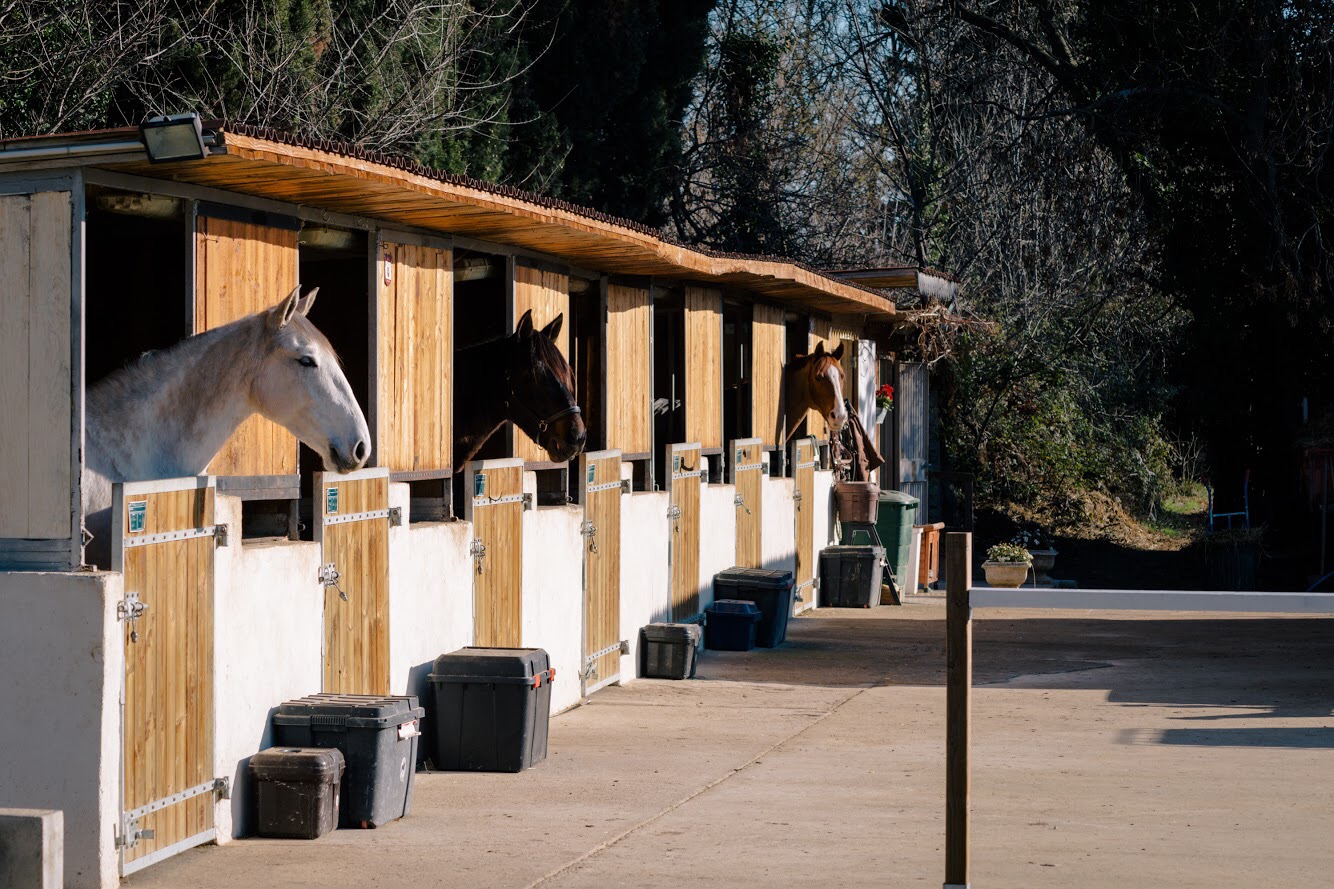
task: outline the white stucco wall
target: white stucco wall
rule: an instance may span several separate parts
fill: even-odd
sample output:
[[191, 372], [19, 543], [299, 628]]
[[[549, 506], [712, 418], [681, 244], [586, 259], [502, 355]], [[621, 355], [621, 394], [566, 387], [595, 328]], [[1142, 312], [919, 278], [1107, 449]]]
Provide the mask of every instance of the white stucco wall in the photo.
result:
[[[472, 523], [456, 521], [409, 524], [390, 528], [390, 632], [391, 690], [396, 694], [415, 694], [425, 705], [431, 693], [427, 678], [436, 657], [473, 643], [473, 591], [474, 563], [467, 550], [473, 536]], [[408, 484], [395, 484], [390, 486], [390, 505], [400, 507], [407, 516], [410, 494]]]
[[639, 629], [650, 623], [670, 620], [670, 597], [667, 544], [669, 531], [668, 509], [670, 496], [665, 492], [640, 492], [622, 496], [621, 579], [621, 615], [622, 638], [628, 641], [630, 652], [622, 657], [621, 668], [622, 683], [626, 683], [638, 676]]
[[230, 525], [232, 545], [215, 550], [214, 749], [215, 775], [232, 777], [232, 799], [218, 802], [216, 820], [219, 842], [253, 833], [253, 788], [248, 773], [249, 756], [272, 745], [271, 714], [283, 702], [322, 690], [323, 590], [317, 579], [320, 557], [319, 546], [312, 542], [241, 543], [241, 501], [220, 495], [215, 500], [216, 521]]
[[701, 489], [700, 518], [700, 610], [706, 610], [714, 600], [712, 579], [718, 573], [736, 565], [736, 525], [735, 486], [723, 484], [702, 484]]
[[65, 885], [74, 889], [111, 889], [119, 884], [113, 834], [119, 815], [119, 774], [120, 770], [119, 697], [124, 665], [120, 625], [116, 619], [116, 604], [122, 597], [121, 575], [108, 573], [38, 573], [0, 572], [0, 652], [4, 653], [5, 678], [0, 687], [0, 789], [0, 806], [64, 810]]
[[581, 506], [551, 506], [528, 511], [523, 514], [523, 592], [522, 637], [524, 646], [544, 648], [557, 674], [552, 689], [551, 712], [555, 714], [580, 702], [579, 672], [582, 666], [583, 596], [583, 539], [579, 532], [584, 513]]
[[776, 478], [766, 476], [763, 480], [763, 515], [761, 535], [761, 548], [763, 567], [767, 569], [795, 571], [795, 513], [793, 496], [794, 484], [791, 478]]

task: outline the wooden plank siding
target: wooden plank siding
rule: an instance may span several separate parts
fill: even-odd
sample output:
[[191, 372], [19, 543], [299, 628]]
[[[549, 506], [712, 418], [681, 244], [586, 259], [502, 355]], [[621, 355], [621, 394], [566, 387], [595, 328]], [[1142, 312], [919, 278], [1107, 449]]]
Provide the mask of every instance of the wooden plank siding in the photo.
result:
[[585, 520], [591, 531], [584, 539], [584, 569], [585, 575], [583, 661], [585, 672], [582, 681], [584, 695], [620, 677], [620, 649], [594, 657], [597, 653], [617, 644], [620, 640], [621, 488], [620, 484], [621, 452], [613, 450], [585, 453], [581, 459]]
[[395, 242], [390, 235], [381, 240], [378, 263], [378, 334], [376, 465], [396, 471], [444, 470], [451, 466], [452, 430], [453, 275], [450, 249]]
[[388, 515], [388, 469], [379, 468], [342, 475], [331, 473], [315, 473], [313, 489], [317, 513], [316, 538], [321, 547], [321, 564], [334, 566], [340, 576], [336, 584], [324, 586], [323, 692], [346, 694], [388, 694], [390, 690], [389, 647], [389, 590]]
[[71, 287], [72, 197], [68, 191], [50, 191], [27, 194], [0, 196], [0, 277], [6, 288], [0, 306], [0, 458], [0, 538], [69, 539], [72, 533], [71, 510]]
[[705, 450], [723, 447], [722, 374], [722, 295], [718, 290], [687, 286], [684, 290], [685, 322], [685, 381], [686, 439], [700, 443]]
[[473, 523], [474, 543], [484, 547], [484, 555], [473, 558], [474, 586], [474, 646], [517, 647], [522, 646], [522, 569], [523, 547], [522, 520], [522, 459], [480, 461], [469, 464], [467, 482], [467, 518]]
[[700, 614], [700, 504], [701, 448], [698, 443], [668, 444], [666, 461], [671, 513], [669, 541], [669, 556], [672, 620], [677, 621], [690, 620]]
[[760, 438], [766, 448], [781, 447], [784, 443], [782, 396], [786, 341], [783, 308], [757, 303], [752, 310], [752, 435]]
[[[161, 482], [117, 484], [114, 495], [114, 569], [123, 572], [125, 594], [135, 593], [145, 608], [136, 621], [124, 621], [124, 673], [122, 769], [124, 812], [133, 811], [209, 781], [213, 778], [212, 678], [213, 674], [214, 538], [210, 535], [143, 543], [151, 535], [210, 528], [214, 522], [214, 491], [211, 482], [186, 478], [176, 490]], [[214, 827], [214, 794], [205, 793], [164, 807], [138, 818], [136, 828], [154, 832], [124, 851], [124, 870], [132, 871], [137, 860], [189, 840], [205, 841]], [[132, 506], [142, 512], [142, 526], [130, 521]]]
[[607, 290], [606, 349], [607, 389], [606, 445], [627, 454], [647, 454], [652, 451], [651, 378], [651, 341], [652, 323], [651, 292], [647, 289], [609, 283]]
[[739, 501], [736, 506], [736, 566], [757, 568], [762, 567], [763, 488], [764, 467], [761, 461], [762, 441], [758, 437], [732, 441], [731, 450], [732, 479]]
[[[195, 269], [195, 333], [202, 333], [274, 306], [298, 284], [298, 231], [201, 215], [197, 218]], [[266, 475], [289, 475], [297, 473], [298, 447], [296, 438], [276, 423], [257, 415], [250, 416], [227, 441], [206, 470], [208, 474], [227, 476]]]
[[813, 581], [815, 568], [814, 524], [814, 471], [819, 456], [814, 437], [805, 437], [792, 442], [792, 475], [794, 487], [794, 525], [795, 581], [798, 600], [797, 607], [803, 609], [815, 605]]
[[[562, 273], [540, 269], [521, 264], [515, 264], [513, 320], [516, 324], [525, 312], [531, 310], [533, 326], [539, 330], [559, 316], [565, 317], [556, 340], [557, 347], [568, 359], [570, 326], [569, 309], [569, 276]], [[528, 462], [548, 462], [550, 457], [544, 447], [535, 442], [516, 424], [511, 424], [513, 447], [512, 453]]]

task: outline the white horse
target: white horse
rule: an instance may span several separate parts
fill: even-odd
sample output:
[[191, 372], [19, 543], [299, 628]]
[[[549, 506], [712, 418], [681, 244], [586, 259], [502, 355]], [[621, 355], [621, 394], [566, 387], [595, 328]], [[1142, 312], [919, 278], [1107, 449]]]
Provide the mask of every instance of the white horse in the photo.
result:
[[86, 401], [84, 505], [85, 524], [92, 538], [86, 557], [92, 564], [109, 565], [112, 483], [201, 475], [232, 434], [251, 414], [258, 413], [281, 425], [322, 457], [325, 469], [344, 473], [362, 467], [371, 453], [369, 428], [329, 342], [306, 318], [317, 291], [302, 298], [297, 287], [275, 307], [181, 341], [168, 348], [148, 353], [89, 388]]

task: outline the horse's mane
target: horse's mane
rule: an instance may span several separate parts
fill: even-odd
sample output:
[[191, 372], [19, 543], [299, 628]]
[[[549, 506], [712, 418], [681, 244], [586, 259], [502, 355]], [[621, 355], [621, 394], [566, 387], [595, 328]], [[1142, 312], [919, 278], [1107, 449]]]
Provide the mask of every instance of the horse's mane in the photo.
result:
[[[535, 328], [528, 336], [528, 343], [536, 359], [547, 367], [567, 389], [573, 392], [573, 382], [572, 373], [567, 359], [552, 340]], [[511, 333], [498, 335], [469, 345], [458, 351], [465, 352], [499, 343], [515, 335]]]

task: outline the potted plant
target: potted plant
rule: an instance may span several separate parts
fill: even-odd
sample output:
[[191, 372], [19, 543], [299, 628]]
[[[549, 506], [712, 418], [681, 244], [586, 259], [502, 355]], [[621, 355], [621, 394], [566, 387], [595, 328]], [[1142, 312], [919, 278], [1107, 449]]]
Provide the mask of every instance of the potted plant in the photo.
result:
[[894, 389], [892, 385], [886, 383], [881, 385], [875, 392], [876, 412], [873, 422], [875, 426], [882, 423], [894, 406]]
[[1035, 583], [1041, 585], [1050, 585], [1053, 581], [1051, 574], [1058, 551], [1054, 547], [1054, 542], [1048, 533], [1039, 526], [1029, 526], [1022, 529], [1013, 537], [1011, 542], [1026, 549], [1031, 557]]
[[1032, 558], [1028, 550], [1022, 546], [1012, 543], [998, 543], [987, 549], [987, 560], [983, 564], [986, 580], [990, 586], [1016, 588], [1022, 585], [1027, 577]]

